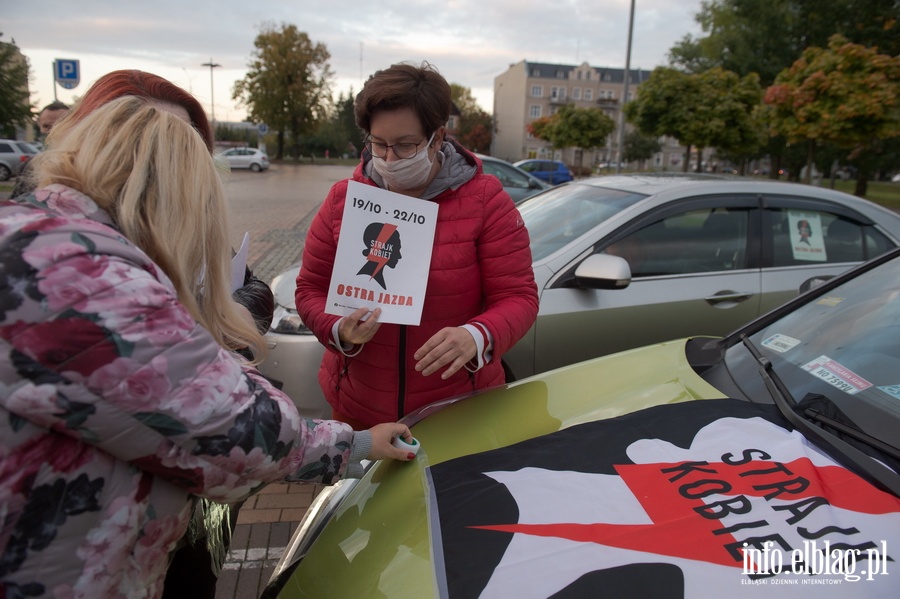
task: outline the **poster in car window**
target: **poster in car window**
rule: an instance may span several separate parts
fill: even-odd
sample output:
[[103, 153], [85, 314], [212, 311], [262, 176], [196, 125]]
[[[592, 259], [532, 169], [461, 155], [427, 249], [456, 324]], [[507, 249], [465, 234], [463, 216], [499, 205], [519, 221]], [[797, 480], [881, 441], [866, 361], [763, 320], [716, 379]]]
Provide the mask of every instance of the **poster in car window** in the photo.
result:
[[754, 597], [900, 597], [900, 499], [868, 483], [824, 454], [788, 425], [773, 407], [726, 399], [659, 406], [614, 419], [583, 424], [497, 450], [474, 454], [429, 467], [432, 502], [430, 517], [439, 590], [442, 597]]
[[789, 232], [792, 245], [793, 259], [799, 260], [823, 262], [827, 260], [820, 214], [815, 212], [788, 210], [788, 220]]
[[438, 209], [435, 203], [413, 198], [357, 182], [351, 181], [348, 186], [340, 234], [326, 304], [325, 312], [345, 316], [362, 307], [382, 309], [379, 322], [416, 325], [420, 323], [426, 288], [436, 226]]

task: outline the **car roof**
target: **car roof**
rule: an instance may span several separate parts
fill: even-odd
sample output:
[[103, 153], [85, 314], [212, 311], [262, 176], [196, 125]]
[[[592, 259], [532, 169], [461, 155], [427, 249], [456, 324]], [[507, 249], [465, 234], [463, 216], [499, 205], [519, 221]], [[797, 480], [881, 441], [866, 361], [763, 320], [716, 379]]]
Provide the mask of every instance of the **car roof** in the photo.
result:
[[635, 174], [596, 176], [569, 182], [561, 185], [582, 185], [600, 188], [614, 189], [647, 196], [668, 195], [670, 191], [685, 195], [690, 194], [707, 195], [719, 193], [760, 193], [810, 197], [831, 200], [859, 208], [863, 206], [881, 212], [896, 215], [896, 213], [870, 201], [850, 194], [824, 187], [814, 186], [802, 183], [753, 178], [735, 175], [691, 173], [641, 173]]

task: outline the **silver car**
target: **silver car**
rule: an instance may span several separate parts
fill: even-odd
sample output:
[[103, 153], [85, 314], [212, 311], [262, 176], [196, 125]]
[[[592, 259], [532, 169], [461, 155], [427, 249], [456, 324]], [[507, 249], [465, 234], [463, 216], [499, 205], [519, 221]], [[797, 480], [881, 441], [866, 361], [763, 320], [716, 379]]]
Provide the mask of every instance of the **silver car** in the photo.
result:
[[39, 150], [32, 144], [24, 141], [7, 139], [0, 139], [0, 181], [5, 181], [20, 174], [29, 160], [37, 154]]
[[[697, 335], [722, 336], [798, 294], [799, 290], [900, 245], [900, 215], [865, 200], [828, 189], [799, 184], [726, 177], [683, 175], [629, 175], [591, 178], [563, 184], [529, 198], [518, 206], [530, 234], [534, 271], [540, 295], [540, 310], [533, 328], [503, 357], [509, 377], [518, 379], [590, 358], [675, 338]], [[273, 354], [260, 366], [263, 373], [284, 383], [284, 390], [295, 398], [306, 416], [314, 405], [318, 414], [329, 414], [316, 379], [323, 348], [303, 326], [292, 304], [298, 265], [272, 282], [280, 310], [268, 336]]]
[[476, 154], [482, 162], [484, 172], [498, 178], [504, 189], [510, 196], [514, 203], [518, 204], [527, 198], [551, 187], [549, 184], [503, 160], [486, 155]]
[[259, 172], [270, 168], [270, 163], [267, 154], [256, 148], [242, 147], [240, 148], [233, 148], [222, 153], [221, 156], [232, 169], [239, 168], [247, 168], [255, 172]]

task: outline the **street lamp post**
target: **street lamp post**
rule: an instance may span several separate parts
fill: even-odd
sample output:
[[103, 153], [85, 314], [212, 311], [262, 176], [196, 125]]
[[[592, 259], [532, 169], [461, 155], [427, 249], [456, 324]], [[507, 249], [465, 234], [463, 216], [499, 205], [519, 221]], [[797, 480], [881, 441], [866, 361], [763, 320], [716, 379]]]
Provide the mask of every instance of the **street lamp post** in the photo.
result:
[[214, 93], [213, 76], [213, 72], [214, 68], [222, 66], [220, 64], [214, 63], [211, 57], [209, 63], [204, 63], [200, 66], [205, 66], [210, 68], [210, 74], [211, 96], [210, 102], [211, 108], [211, 119], [214, 124], [215, 122]]
[[633, 27], [635, 4], [635, 0], [631, 0], [627, 40], [626, 61], [624, 73], [624, 81], [623, 96], [619, 114], [618, 124], [617, 157], [615, 173], [618, 174], [621, 172], [621, 166], [624, 154], [625, 122], [624, 117], [625, 104], [628, 102], [628, 95], [630, 75], [630, 65]]

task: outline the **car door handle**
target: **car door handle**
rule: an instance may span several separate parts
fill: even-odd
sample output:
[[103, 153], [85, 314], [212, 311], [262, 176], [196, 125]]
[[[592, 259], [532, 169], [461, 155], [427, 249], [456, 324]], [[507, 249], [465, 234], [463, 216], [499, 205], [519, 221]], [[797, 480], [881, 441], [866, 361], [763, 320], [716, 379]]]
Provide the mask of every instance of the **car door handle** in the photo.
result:
[[744, 301], [752, 297], [753, 293], [751, 292], [737, 292], [729, 290], [727, 291], [721, 291], [711, 296], [704, 297], [705, 301], [712, 305], [727, 302], [732, 302], [736, 303]]

